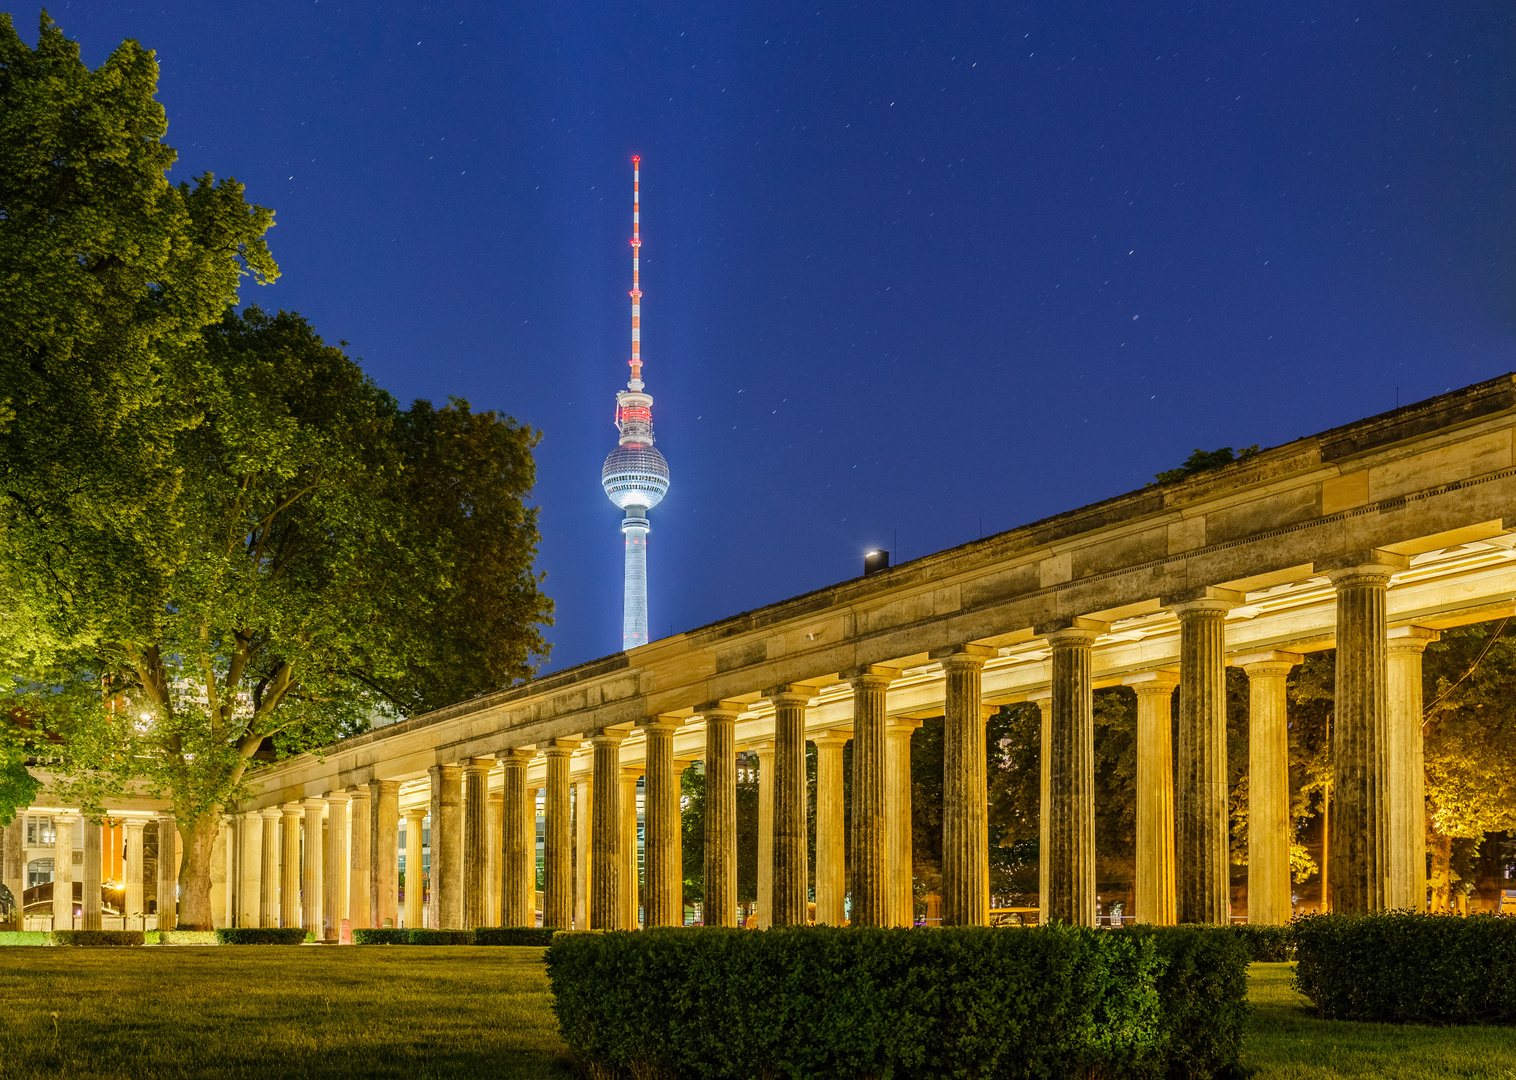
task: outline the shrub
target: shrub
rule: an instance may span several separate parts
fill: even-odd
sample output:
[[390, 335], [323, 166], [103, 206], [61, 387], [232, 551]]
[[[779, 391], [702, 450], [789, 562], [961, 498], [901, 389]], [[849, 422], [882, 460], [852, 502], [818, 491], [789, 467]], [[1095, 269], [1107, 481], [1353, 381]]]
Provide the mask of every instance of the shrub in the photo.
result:
[[46, 931], [0, 931], [0, 946], [44, 946], [51, 945], [50, 932]]
[[89, 930], [56, 930], [51, 932], [52, 945], [69, 947], [109, 947], [140, 946], [144, 944], [144, 935], [143, 931]]
[[432, 946], [461, 945], [470, 945], [473, 939], [473, 932], [465, 930], [433, 929], [416, 928], [406, 931], [408, 938], [408, 944]]
[[472, 944], [482, 946], [547, 946], [552, 943], [553, 935], [558, 932], [555, 928], [531, 926], [533, 927], [480, 927], [473, 931]]
[[168, 930], [160, 932], [160, 943], [166, 945], [216, 945], [220, 943], [216, 931]]
[[556, 935], [546, 955], [562, 1035], [577, 1054], [603, 1075], [862, 1077], [974, 1076], [979, 1077], [1114, 1075], [1153, 1070], [1162, 1028], [1159, 993], [1161, 962], [1153, 935], [1125, 935], [1051, 925], [1034, 931], [981, 928], [893, 929], [802, 927], [755, 932], [715, 928]]
[[1516, 917], [1483, 914], [1464, 917], [1399, 911], [1359, 915], [1328, 914], [1305, 917], [1294, 924], [1297, 987], [1310, 998], [1323, 1018], [1424, 1024], [1516, 1024]]
[[149, 945], [158, 945], [162, 944], [162, 939], [163, 931], [157, 930], [144, 931], [144, 944]]
[[410, 929], [387, 927], [385, 928], [361, 928], [352, 930], [352, 937], [354, 945], [404, 945], [410, 943]]
[[1252, 962], [1284, 962], [1294, 958], [1294, 951], [1291, 925], [1269, 926], [1248, 924], [1229, 927], [1230, 931], [1244, 942], [1249, 951]]
[[297, 927], [277, 928], [229, 927], [215, 930], [217, 942], [223, 945], [298, 945], [303, 943], [311, 936], [305, 929]]
[[1247, 969], [1252, 941], [1234, 927], [1175, 926], [1157, 927], [1134, 925], [1117, 932], [1141, 940], [1152, 940], [1164, 965], [1157, 982], [1161, 1013], [1161, 1034], [1154, 1052], [1141, 1071], [1191, 1080], [1236, 1075], [1247, 1016]]

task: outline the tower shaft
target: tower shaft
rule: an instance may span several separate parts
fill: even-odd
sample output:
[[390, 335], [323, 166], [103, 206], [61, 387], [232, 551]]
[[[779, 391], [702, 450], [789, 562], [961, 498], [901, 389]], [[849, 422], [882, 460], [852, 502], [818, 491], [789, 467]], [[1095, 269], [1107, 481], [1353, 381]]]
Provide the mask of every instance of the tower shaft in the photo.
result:
[[647, 643], [649, 639], [647, 599], [647, 536], [649, 531], [647, 519], [628, 517], [623, 523], [622, 529], [625, 539], [625, 565], [623, 639], [623, 649], [630, 649]]

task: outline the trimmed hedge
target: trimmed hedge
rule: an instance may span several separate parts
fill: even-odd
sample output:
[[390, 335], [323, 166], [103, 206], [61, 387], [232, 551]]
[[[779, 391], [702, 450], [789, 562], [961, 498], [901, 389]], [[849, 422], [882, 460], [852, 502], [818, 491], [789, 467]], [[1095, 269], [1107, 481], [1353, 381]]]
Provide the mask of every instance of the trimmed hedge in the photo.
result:
[[1247, 925], [1230, 926], [1231, 932], [1242, 940], [1249, 950], [1252, 962], [1284, 962], [1294, 958], [1294, 949], [1291, 924], [1279, 926]]
[[1236, 933], [1237, 928], [1192, 926], [1154, 927], [1137, 924], [1116, 932], [1127, 936], [1152, 940], [1165, 966], [1158, 979], [1162, 1029], [1155, 1057], [1164, 1063], [1158, 1074], [1190, 1079], [1237, 1076], [1242, 1039], [1249, 1011], [1247, 1000], [1247, 968], [1251, 960], [1249, 935]]
[[476, 931], [458, 930], [437, 930], [421, 928], [363, 928], [352, 930], [353, 942], [357, 945], [417, 945], [432, 946], [465, 945], [473, 944]]
[[1297, 960], [1296, 986], [1311, 999], [1322, 1018], [1421, 1024], [1516, 1024], [1516, 917], [1482, 914], [1465, 917], [1396, 911], [1361, 915], [1325, 914], [1298, 919], [1293, 929]]
[[0, 931], [0, 946], [51, 946], [50, 931]]
[[408, 943], [412, 945], [428, 946], [470, 945], [473, 940], [473, 932], [466, 930], [434, 929], [415, 928], [408, 931], [409, 937]]
[[217, 931], [177, 930], [166, 930], [159, 932], [159, 943], [165, 945], [181, 946], [188, 945], [216, 945], [220, 944]]
[[531, 926], [533, 927], [482, 927], [474, 929], [472, 937], [472, 944], [480, 946], [551, 946], [554, 934], [558, 932], [557, 928]]
[[90, 930], [56, 930], [51, 932], [51, 943], [56, 946], [67, 947], [110, 947], [139, 946], [143, 945], [145, 936], [142, 931]]
[[1164, 1071], [1158, 1049], [1164, 1038], [1158, 985], [1163, 965], [1154, 937], [1059, 926], [1009, 931], [987, 928], [877, 929], [816, 926], [758, 932], [712, 928], [555, 936], [546, 956], [563, 1039], [602, 1076], [892, 1078], [1158, 1075]]
[[384, 928], [358, 928], [352, 930], [352, 940], [355, 945], [404, 945], [410, 943], [410, 929], [386, 927]]
[[218, 945], [299, 945], [314, 938], [308, 931], [298, 927], [276, 928], [230, 927], [217, 929], [215, 933]]

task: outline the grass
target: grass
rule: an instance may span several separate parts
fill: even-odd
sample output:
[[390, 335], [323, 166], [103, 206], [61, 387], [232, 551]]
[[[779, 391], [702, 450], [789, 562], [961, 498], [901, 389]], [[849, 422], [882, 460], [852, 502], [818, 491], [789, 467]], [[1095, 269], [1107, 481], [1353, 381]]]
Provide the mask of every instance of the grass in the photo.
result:
[[13, 948], [0, 949], [0, 1080], [101, 1077], [111, 1080], [170, 1080], [208, 1078], [273, 1080], [363, 1076], [424, 1080], [567, 1077], [539, 947], [369, 947], [365, 948], [244, 946], [107, 949]]
[[1434, 1027], [1317, 1020], [1309, 1001], [1293, 988], [1293, 963], [1253, 964], [1250, 969], [1249, 997], [1255, 1010], [1244, 1045], [1243, 1064], [1255, 1070], [1252, 1080], [1428, 1080], [1466, 1077], [1470, 1080], [1516, 1080], [1516, 1029], [1492, 1027]]
[[[43, 1078], [317, 1080], [339, 1077], [470, 1078], [568, 1078], [539, 948], [407, 947], [321, 948], [251, 947], [125, 949], [4, 948], [0, 959], [0, 1080], [39, 1080]], [[1256, 1008], [1243, 1051], [1254, 1080], [1426, 1080], [1449, 1077], [1477, 1080], [1516, 1080], [1516, 1030], [1508, 1028], [1438, 1028], [1320, 1021], [1292, 986], [1292, 964], [1253, 964], [1249, 995]]]

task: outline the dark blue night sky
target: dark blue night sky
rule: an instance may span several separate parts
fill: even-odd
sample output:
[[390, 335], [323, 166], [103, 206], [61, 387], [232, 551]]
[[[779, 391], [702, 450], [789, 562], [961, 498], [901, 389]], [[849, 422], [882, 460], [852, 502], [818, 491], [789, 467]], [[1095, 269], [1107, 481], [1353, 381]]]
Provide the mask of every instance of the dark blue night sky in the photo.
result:
[[[638, 4], [72, 2], [49, 10], [94, 66], [125, 36], [157, 50], [179, 175], [235, 175], [278, 219], [270, 240], [284, 277], [244, 299], [300, 311], [400, 398], [460, 396], [540, 428], [541, 568], [559, 608], [550, 670], [620, 648], [620, 516], [598, 487], [600, 463], [614, 445], [613, 394], [627, 379], [631, 154], [643, 154], [644, 360], [673, 491], [653, 515], [650, 607], [654, 638], [857, 575], [867, 547], [888, 546], [907, 559], [1138, 487], [1196, 449], [1283, 442], [1516, 368], [1516, 10], [1508, 3], [1041, 4]], [[36, 10], [14, 10], [19, 29], [35, 42]]]

